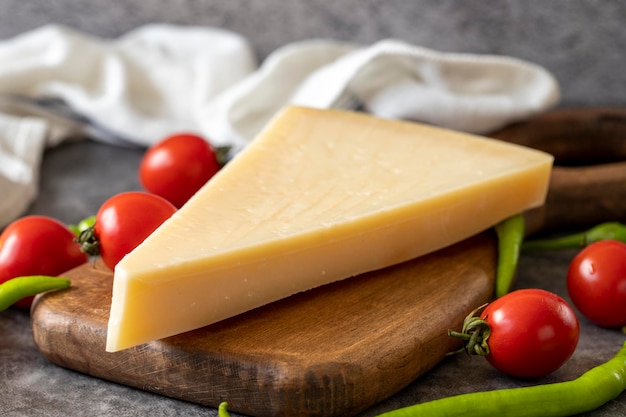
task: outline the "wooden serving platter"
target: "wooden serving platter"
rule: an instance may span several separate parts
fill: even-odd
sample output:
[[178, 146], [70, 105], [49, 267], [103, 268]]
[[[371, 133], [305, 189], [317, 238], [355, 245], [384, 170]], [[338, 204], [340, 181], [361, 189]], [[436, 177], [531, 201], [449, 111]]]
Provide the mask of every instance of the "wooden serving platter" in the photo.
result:
[[255, 416], [351, 416], [392, 395], [438, 363], [447, 353], [460, 347], [458, 342], [447, 335], [447, 328], [459, 328], [465, 316], [474, 308], [488, 301], [492, 296], [496, 255], [495, 237], [490, 231], [416, 260], [335, 283], [291, 297], [205, 328], [115, 353], [106, 353], [104, 349], [111, 297], [112, 273], [102, 263], [88, 264], [64, 274], [73, 281], [70, 289], [37, 297], [32, 308], [32, 324], [35, 342], [44, 356], [55, 364], [101, 378], [160, 394], [215, 407], [222, 401], [228, 401], [232, 411]]

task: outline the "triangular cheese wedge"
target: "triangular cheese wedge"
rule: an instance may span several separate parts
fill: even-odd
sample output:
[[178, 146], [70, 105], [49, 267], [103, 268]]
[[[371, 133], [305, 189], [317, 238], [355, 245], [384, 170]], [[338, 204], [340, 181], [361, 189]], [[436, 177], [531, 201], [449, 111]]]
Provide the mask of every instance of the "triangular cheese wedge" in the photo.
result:
[[414, 258], [450, 245], [485, 230], [509, 216], [544, 203], [553, 159], [549, 154], [503, 142], [415, 123], [385, 120], [361, 113], [292, 107], [279, 114], [256, 139], [215, 176], [193, 198], [115, 267], [113, 291], [106, 350], [115, 351], [199, 328], [302, 291]]

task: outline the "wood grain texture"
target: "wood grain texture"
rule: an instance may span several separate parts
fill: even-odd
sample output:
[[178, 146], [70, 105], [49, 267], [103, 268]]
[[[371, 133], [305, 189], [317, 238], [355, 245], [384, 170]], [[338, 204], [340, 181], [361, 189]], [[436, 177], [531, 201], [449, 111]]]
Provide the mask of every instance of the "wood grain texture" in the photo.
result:
[[471, 310], [492, 298], [496, 252], [495, 238], [491, 232], [486, 232], [451, 247], [406, 263], [352, 278], [299, 294], [205, 328], [119, 352], [107, 354], [104, 350], [113, 274], [100, 263], [85, 265], [67, 273], [73, 284], [69, 290], [38, 296], [32, 308], [32, 325], [35, 342], [44, 356], [53, 363], [91, 375], [160, 394], [215, 407], [226, 399], [232, 411], [257, 416], [351, 416], [394, 394], [435, 365], [449, 352], [459, 347], [458, 342], [447, 336], [447, 328], [459, 328], [464, 318]]
[[583, 167], [555, 167], [552, 172], [549, 191], [545, 205], [528, 212], [526, 217], [529, 228], [529, 233], [535, 231], [552, 231], [568, 229], [582, 229], [591, 227], [602, 222], [617, 221], [626, 223], [626, 162], [617, 162]]
[[626, 108], [564, 108], [547, 112], [532, 119], [512, 124], [494, 133], [493, 136], [506, 141], [542, 150], [555, 156], [555, 165], [560, 166], [587, 166], [615, 162], [626, 162], [626, 143], [624, 139], [626, 131]]

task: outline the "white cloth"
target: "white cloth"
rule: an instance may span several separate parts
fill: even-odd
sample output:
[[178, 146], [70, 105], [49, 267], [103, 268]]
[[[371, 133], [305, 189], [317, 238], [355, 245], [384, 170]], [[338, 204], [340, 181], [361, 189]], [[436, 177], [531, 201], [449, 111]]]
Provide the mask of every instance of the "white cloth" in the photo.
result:
[[0, 114], [0, 227], [17, 217], [26, 210], [28, 206], [36, 196], [38, 189], [39, 167], [48, 126], [45, 121], [35, 118], [17, 118]]
[[194, 131], [204, 135], [215, 145], [230, 145], [237, 151], [246, 145], [284, 105], [295, 104], [314, 107], [359, 109], [382, 117], [415, 120], [473, 133], [487, 133], [514, 121], [525, 119], [557, 104], [559, 99], [559, 84], [548, 71], [531, 63], [508, 57], [437, 52], [395, 40], [385, 40], [370, 46], [318, 39], [292, 43], [278, 49], [258, 65], [249, 42], [238, 34], [213, 28], [153, 24], [139, 28], [117, 39], [107, 40], [94, 37], [57, 25], [49, 25], [0, 42], [0, 122], [0, 227], [19, 216], [36, 196], [40, 161], [43, 150], [73, 136], [85, 136], [110, 143], [148, 146], [169, 134], [179, 131]]

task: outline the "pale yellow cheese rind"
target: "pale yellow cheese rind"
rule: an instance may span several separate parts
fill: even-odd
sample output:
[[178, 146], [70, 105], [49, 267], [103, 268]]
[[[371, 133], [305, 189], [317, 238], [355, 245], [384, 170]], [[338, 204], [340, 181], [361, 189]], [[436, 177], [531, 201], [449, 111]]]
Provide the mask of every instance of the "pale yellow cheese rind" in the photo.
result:
[[458, 242], [492, 226], [507, 217], [544, 203], [553, 159], [546, 153], [494, 140], [415, 123], [384, 120], [360, 113], [292, 107], [279, 114], [265, 130], [182, 208], [117, 265], [115, 271], [112, 302], [106, 350], [115, 351], [209, 325], [298, 292], [414, 258]]

